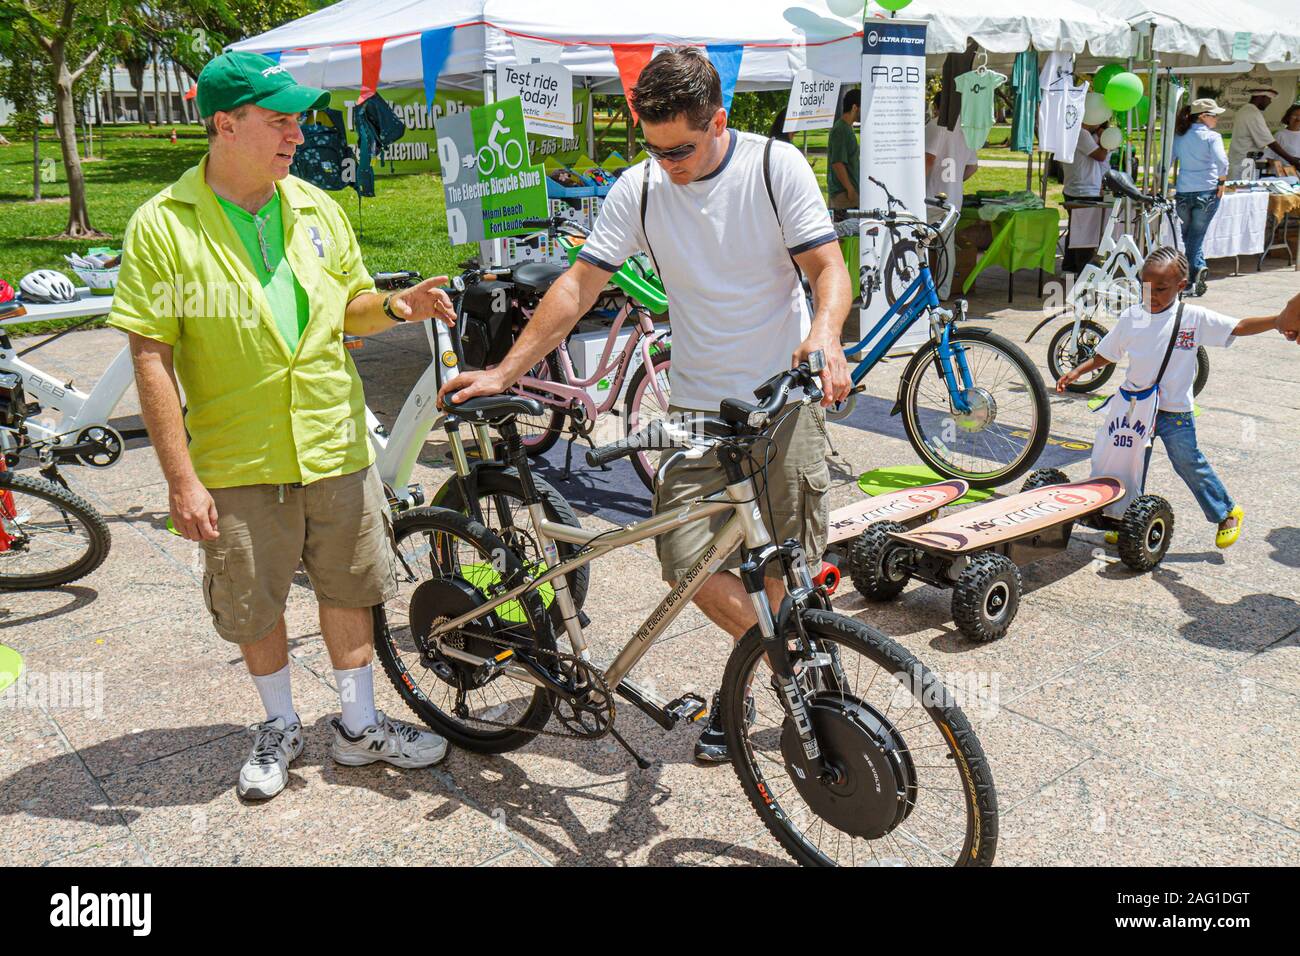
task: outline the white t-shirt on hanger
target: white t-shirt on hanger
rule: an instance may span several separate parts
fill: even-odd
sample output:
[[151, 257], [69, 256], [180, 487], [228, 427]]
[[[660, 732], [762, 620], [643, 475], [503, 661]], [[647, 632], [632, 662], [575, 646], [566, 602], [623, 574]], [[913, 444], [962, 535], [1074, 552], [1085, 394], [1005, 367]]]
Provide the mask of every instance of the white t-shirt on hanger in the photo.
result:
[[1040, 99], [1038, 115], [1039, 131], [1039, 150], [1052, 153], [1066, 162], [1073, 157], [1082, 123], [1088, 83], [1073, 84], [1073, 55], [1057, 52], [1050, 55], [1040, 74]]

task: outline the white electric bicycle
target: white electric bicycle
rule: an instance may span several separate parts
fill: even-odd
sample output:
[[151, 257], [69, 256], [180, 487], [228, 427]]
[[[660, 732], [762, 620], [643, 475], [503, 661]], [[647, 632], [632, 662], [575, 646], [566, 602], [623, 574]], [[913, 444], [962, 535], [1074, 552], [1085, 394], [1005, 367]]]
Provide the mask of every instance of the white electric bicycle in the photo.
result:
[[[1174, 237], [1178, 234], [1172, 199], [1142, 193], [1125, 173], [1111, 170], [1106, 173], [1102, 184], [1112, 195], [1111, 199], [1092, 202], [1074, 201], [1075, 207], [1111, 207], [1094, 261], [1084, 266], [1067, 294], [1065, 307], [1049, 315], [1028, 334], [1027, 343], [1046, 325], [1065, 315], [1071, 320], [1059, 328], [1048, 344], [1047, 365], [1054, 381], [1091, 357], [1109, 328], [1102, 322], [1114, 319], [1129, 306], [1141, 303], [1141, 268], [1147, 254], [1161, 243], [1162, 227], [1166, 225]], [[1109, 364], [1067, 386], [1071, 392], [1090, 393], [1103, 385], [1114, 372], [1115, 364]], [[1199, 393], [1208, 379], [1209, 359], [1204, 347], [1198, 349], [1195, 393]], [[1127, 215], [1125, 207], [1129, 201], [1136, 204], [1134, 216]]]

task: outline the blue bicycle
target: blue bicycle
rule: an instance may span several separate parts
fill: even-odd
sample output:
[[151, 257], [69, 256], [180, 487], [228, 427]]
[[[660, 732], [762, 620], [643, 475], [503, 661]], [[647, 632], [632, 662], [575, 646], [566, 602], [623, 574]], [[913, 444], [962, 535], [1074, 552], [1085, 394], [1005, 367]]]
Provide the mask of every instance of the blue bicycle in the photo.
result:
[[875, 340], [852, 372], [853, 388], [848, 399], [830, 410], [828, 418], [841, 421], [853, 413], [865, 377], [919, 319], [928, 319], [932, 339], [916, 350], [901, 377], [891, 416], [902, 413], [905, 432], [916, 453], [928, 467], [944, 477], [965, 479], [973, 487], [990, 487], [1014, 480], [1032, 467], [1047, 441], [1050, 424], [1049, 395], [1038, 371], [1019, 347], [984, 327], [962, 326], [966, 304], [958, 299], [955, 312], [941, 307], [926, 253], [954, 223], [958, 212], [941, 199], [926, 202], [946, 211], [943, 221], [933, 225], [908, 214], [876, 209], [865, 211], [864, 222], [885, 226], [892, 235], [901, 227], [912, 229], [920, 252], [918, 273], [878, 322], [856, 345], [844, 351], [851, 362]]

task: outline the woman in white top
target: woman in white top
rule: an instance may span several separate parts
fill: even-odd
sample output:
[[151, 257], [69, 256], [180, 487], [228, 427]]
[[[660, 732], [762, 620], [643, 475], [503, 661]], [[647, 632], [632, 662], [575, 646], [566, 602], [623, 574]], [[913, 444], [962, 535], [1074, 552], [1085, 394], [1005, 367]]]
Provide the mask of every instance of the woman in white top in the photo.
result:
[[[1282, 124], [1275, 137], [1275, 142], [1294, 156], [1300, 156], [1300, 104], [1295, 104], [1290, 107], [1282, 117]], [[1285, 164], [1286, 160], [1270, 148], [1267, 152], [1268, 159]]]

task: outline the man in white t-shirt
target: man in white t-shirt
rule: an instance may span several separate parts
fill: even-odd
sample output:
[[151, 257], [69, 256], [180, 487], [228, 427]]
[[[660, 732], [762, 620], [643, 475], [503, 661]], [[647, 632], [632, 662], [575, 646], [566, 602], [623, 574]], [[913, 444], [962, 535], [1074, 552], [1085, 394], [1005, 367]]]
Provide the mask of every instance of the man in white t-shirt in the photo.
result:
[[[1102, 182], [1109, 165], [1110, 152], [1100, 145], [1099, 139], [1106, 123], [1091, 125], [1083, 125], [1079, 131], [1072, 161], [1064, 165], [1063, 195], [1068, 207], [1071, 200], [1099, 200], [1102, 195]], [[1107, 211], [1100, 207], [1069, 208], [1068, 241], [1062, 266], [1064, 272], [1076, 274], [1092, 259], [1100, 242], [1100, 235]]]
[[1243, 179], [1243, 165], [1251, 153], [1263, 153], [1267, 156], [1268, 151], [1300, 169], [1300, 158], [1291, 153], [1285, 146], [1277, 141], [1264, 114], [1278, 91], [1270, 88], [1261, 87], [1246, 91], [1250, 100], [1238, 110], [1234, 118], [1229, 153], [1229, 179]]
[[[820, 349], [826, 358], [823, 406], [847, 397], [851, 384], [839, 336], [851, 299], [849, 278], [816, 176], [796, 146], [773, 141], [770, 156], [771, 198], [764, 179], [766, 139], [728, 129], [718, 74], [703, 51], [683, 47], [658, 54], [642, 72], [630, 98], [652, 159], [626, 170], [612, 189], [574, 266], [554, 283], [508, 356], [492, 370], [463, 373], [441, 390], [455, 402], [503, 392], [563, 341], [626, 259], [641, 251], [649, 253], [666, 286], [673, 332], [670, 384], [673, 410], [717, 414], [723, 398], [753, 399], [753, 389]], [[804, 406], [777, 431], [770, 463], [762, 512], [774, 540], [801, 539], [810, 565], [816, 568], [826, 541], [828, 475], [823, 408]], [[709, 578], [693, 599], [711, 620], [738, 640], [758, 620], [741, 578], [726, 570]], [[725, 478], [715, 453], [696, 461], [684, 461], [665, 474], [653, 498], [656, 513], [722, 488]], [[698, 561], [729, 513], [661, 535], [656, 542], [664, 580], [674, 584]], [[728, 759], [716, 696], [709, 723], [696, 748], [696, 758], [714, 763]], [[774, 608], [785, 593], [780, 567], [768, 564], [767, 594]], [[812, 287], [815, 312], [811, 315], [795, 263]], [[737, 552], [723, 569], [739, 566]]]
[[[1237, 320], [1195, 305], [1183, 305], [1180, 322], [1179, 295], [1189, 282], [1187, 257], [1172, 247], [1154, 249], [1142, 269], [1144, 303], [1124, 310], [1116, 324], [1099, 343], [1094, 356], [1060, 378], [1056, 391], [1063, 393], [1072, 382], [1127, 355], [1130, 360], [1123, 388], [1136, 392], [1158, 385], [1158, 408], [1153, 436], [1163, 441], [1175, 471], [1189, 487], [1208, 521], [1216, 524], [1216, 546], [1226, 549], [1238, 539], [1245, 512], [1235, 503], [1197, 445], [1193, 400], [1197, 347], [1229, 347], [1237, 337], [1277, 330], [1290, 338], [1299, 296], [1279, 315]], [[1175, 343], [1162, 377], [1159, 373], [1172, 337]], [[1179, 321], [1179, 330], [1174, 339], [1174, 321]], [[1146, 451], [1148, 465], [1153, 441]]]
[[[943, 126], [936, 118], [930, 120], [925, 129], [925, 150], [926, 196], [932, 198], [944, 193], [949, 201], [958, 211], [962, 205], [965, 181], [974, 176], [978, 169], [978, 153], [970, 148], [959, 126], [951, 130]], [[955, 276], [959, 273], [963, 275], [973, 267], [974, 251], [958, 265], [955, 255], [955, 226], [944, 236], [947, 255], [948, 268], [938, 292], [941, 299], [949, 296]], [[927, 206], [927, 215], [933, 222], [942, 219], [946, 212]]]

